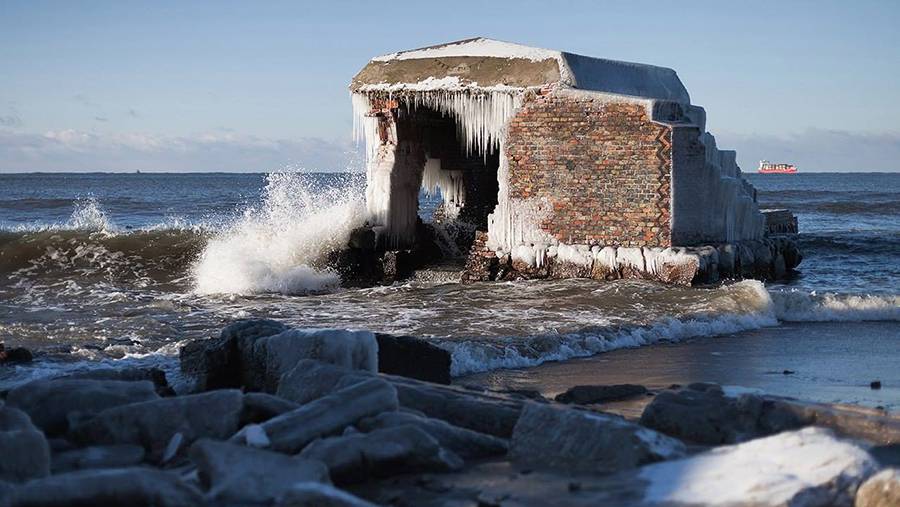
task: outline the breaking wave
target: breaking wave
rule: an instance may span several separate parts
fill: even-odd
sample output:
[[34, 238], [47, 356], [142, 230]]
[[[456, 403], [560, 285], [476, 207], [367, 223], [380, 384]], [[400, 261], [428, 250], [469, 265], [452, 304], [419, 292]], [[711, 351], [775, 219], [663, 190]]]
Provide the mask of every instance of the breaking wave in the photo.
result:
[[792, 290], [772, 291], [770, 295], [773, 301], [776, 316], [780, 320], [792, 322], [826, 322], [849, 321], [900, 321], [900, 296], [895, 295], [839, 294], [829, 293], [821, 294]]
[[633, 348], [660, 343], [673, 343], [700, 337], [713, 337], [778, 325], [782, 321], [797, 322], [874, 321], [900, 321], [900, 296], [837, 294], [820, 294], [797, 291], [767, 291], [763, 283], [755, 280], [747, 280], [710, 291], [709, 301], [695, 310], [682, 315], [661, 318], [647, 325], [626, 325], [582, 330], [574, 333], [521, 337], [493, 338], [489, 340], [442, 341], [440, 345], [450, 351], [452, 356], [452, 375], [458, 376], [504, 368], [519, 368], [535, 366], [543, 363], [590, 356], [622, 348]]
[[149, 278], [155, 281], [167, 281], [181, 276], [191, 260], [197, 256], [205, 240], [204, 230], [199, 227], [183, 227], [176, 223], [167, 223], [141, 229], [120, 228], [113, 223], [106, 213], [94, 199], [77, 200], [70, 218], [64, 223], [23, 226], [0, 230], [0, 274], [28, 275], [43, 278], [66, 279], [76, 274], [83, 279], [97, 276], [109, 279]]
[[231, 224], [210, 239], [192, 269], [196, 292], [202, 294], [248, 294], [273, 292], [285, 294], [301, 294], [324, 291], [337, 287], [340, 281], [337, 273], [324, 265], [325, 256], [346, 244], [351, 231], [362, 224], [363, 195], [349, 177], [340, 184], [323, 187], [303, 173], [273, 173], [268, 175], [260, 206], [249, 208]]

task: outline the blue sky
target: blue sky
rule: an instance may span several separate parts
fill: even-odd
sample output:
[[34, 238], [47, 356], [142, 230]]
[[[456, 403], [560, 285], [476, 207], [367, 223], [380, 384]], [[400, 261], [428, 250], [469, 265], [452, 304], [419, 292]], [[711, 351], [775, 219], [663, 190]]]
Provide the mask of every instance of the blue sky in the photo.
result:
[[3, 0], [0, 4], [0, 171], [69, 170], [271, 171], [287, 167], [332, 170], [360, 167], [359, 157], [350, 142], [351, 116], [347, 85], [351, 77], [374, 55], [479, 35], [595, 56], [674, 67], [691, 94], [692, 101], [707, 108], [708, 126], [723, 148], [735, 148], [744, 170], [753, 170], [759, 158], [796, 162], [804, 171], [900, 169], [900, 2], [765, 2], [641, 2], [490, 1], [406, 2], [56, 2]]

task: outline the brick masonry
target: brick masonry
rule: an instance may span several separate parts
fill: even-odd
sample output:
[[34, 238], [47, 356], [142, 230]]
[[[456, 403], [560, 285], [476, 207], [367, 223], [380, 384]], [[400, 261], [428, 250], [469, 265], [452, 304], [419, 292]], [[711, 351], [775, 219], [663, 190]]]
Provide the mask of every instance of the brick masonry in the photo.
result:
[[568, 244], [666, 247], [671, 245], [670, 227], [671, 171], [671, 128], [652, 122], [644, 103], [607, 101], [594, 97], [582, 97], [551, 93], [528, 100], [509, 124], [506, 152], [509, 162], [509, 199], [542, 199], [551, 204], [551, 210], [539, 226], [559, 241]]

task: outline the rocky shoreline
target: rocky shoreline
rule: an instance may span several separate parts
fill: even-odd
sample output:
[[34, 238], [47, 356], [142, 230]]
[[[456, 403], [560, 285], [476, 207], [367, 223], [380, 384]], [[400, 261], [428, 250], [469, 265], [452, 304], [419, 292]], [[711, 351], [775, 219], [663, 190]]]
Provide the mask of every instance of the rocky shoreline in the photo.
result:
[[[3, 394], [0, 415], [0, 506], [65, 505], [242, 506], [246, 505], [321, 506], [421, 505], [430, 506], [597, 505], [652, 506], [695, 505], [886, 506], [900, 503], [900, 418], [882, 411], [814, 403], [725, 389], [713, 384], [695, 384], [651, 393], [641, 386], [577, 386], [552, 401], [530, 392], [499, 392], [449, 385], [449, 355], [421, 340], [357, 331], [292, 329], [272, 320], [247, 320], [229, 325], [218, 338], [188, 344], [181, 352], [181, 369], [195, 381], [191, 392], [174, 393], [159, 369], [101, 370], [23, 384]], [[606, 410], [606, 403], [631, 398], [642, 400], [640, 413], [626, 418]]]

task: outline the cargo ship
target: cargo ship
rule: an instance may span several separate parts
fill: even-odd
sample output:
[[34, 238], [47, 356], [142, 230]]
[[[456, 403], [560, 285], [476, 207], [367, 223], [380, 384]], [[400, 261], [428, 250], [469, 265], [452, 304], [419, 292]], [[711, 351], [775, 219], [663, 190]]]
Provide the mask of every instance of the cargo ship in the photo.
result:
[[780, 163], [771, 163], [763, 159], [759, 164], [758, 173], [763, 174], [792, 174], [798, 172], [796, 166], [792, 164]]

